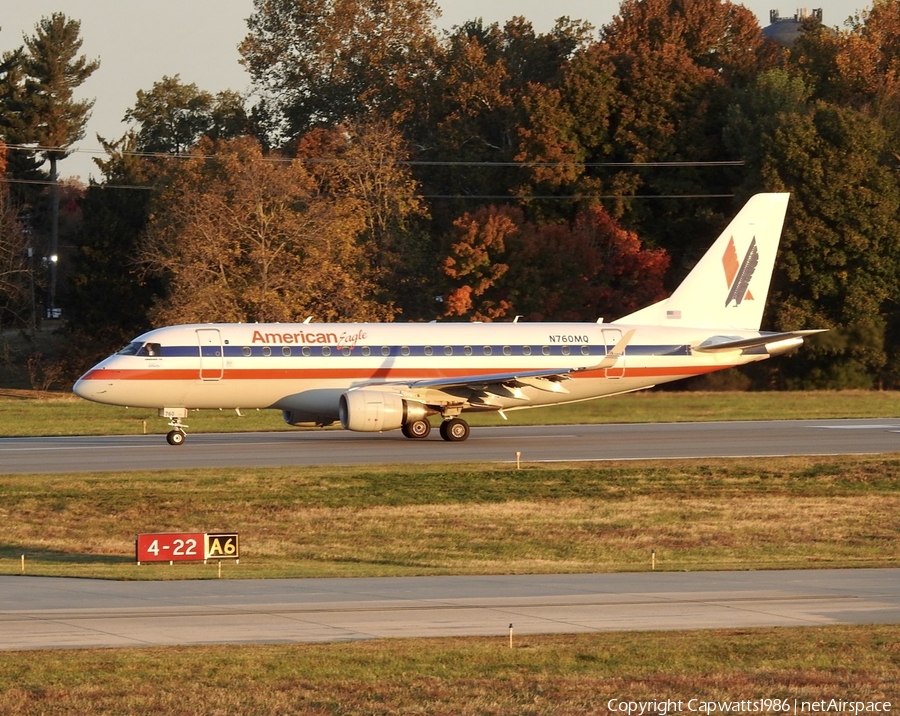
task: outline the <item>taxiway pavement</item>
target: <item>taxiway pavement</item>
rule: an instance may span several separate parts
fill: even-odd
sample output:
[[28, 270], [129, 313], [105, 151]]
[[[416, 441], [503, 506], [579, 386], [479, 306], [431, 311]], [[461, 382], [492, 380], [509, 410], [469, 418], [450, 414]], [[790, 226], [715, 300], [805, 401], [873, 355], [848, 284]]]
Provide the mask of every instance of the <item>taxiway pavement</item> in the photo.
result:
[[0, 577], [0, 650], [103, 647], [340, 641], [390, 637], [507, 636], [511, 623], [516, 635], [634, 630], [657, 630], [900, 623], [900, 570], [892, 569], [780, 571], [432, 577], [351, 579], [238, 580], [127, 582], [17, 576]]
[[213, 434], [189, 434], [186, 442], [179, 447], [168, 446], [163, 435], [94, 437], [0, 438], [0, 473], [30, 473], [182, 469], [205, 467], [386, 464], [391, 463], [464, 462], [483, 463], [514, 462], [518, 452], [523, 462], [586, 461], [804, 455], [881, 454], [900, 452], [900, 419], [869, 420], [812, 420], [634, 424], [474, 427], [468, 441], [448, 444], [435, 434], [424, 440], [405, 439], [398, 430], [386, 433], [354, 433], [338, 430]]

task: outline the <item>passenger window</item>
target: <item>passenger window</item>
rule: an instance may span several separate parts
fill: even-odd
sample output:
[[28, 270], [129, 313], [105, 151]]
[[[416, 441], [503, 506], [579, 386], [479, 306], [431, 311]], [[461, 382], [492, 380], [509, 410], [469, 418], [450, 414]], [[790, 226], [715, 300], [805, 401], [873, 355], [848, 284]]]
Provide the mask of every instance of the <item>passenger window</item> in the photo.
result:
[[562, 349], [562, 355], [568, 356], [570, 354], [570, 350], [569, 346], [563, 346]]
[[484, 346], [483, 349], [483, 354], [487, 356], [492, 355], [492, 347], [490, 346]]
[[381, 350], [382, 355], [385, 356], [390, 356], [391, 351], [390, 347], [386, 346], [383, 346]]
[[424, 355], [429, 356], [433, 355], [433, 350], [431, 346], [425, 346], [424, 349]]
[[548, 356], [551, 354], [550, 347], [548, 346], [542, 346], [542, 354], [546, 356]]
[[243, 346], [242, 351], [243, 356], [247, 357], [251, 356], [252, 352], [251, 348], [249, 347], [244, 347]]
[[282, 355], [285, 356], [291, 356], [292, 352], [291, 347], [285, 345], [282, 349]]
[[363, 346], [361, 350], [363, 356], [369, 356], [370, 354], [370, 348], [367, 346]]
[[262, 355], [267, 357], [271, 355], [271, 348], [268, 346], [264, 346], [262, 350]]
[[524, 346], [523, 345], [522, 350], [523, 355], [528, 356], [532, 355], [531, 354], [531, 347], [529, 346]]
[[445, 346], [444, 349], [444, 355], [449, 356], [453, 355], [453, 347], [451, 346]]
[[471, 346], [466, 346], [463, 348], [464, 354], [464, 355], [468, 356], [472, 356], [473, 351]]
[[322, 355], [325, 356], [330, 356], [331, 354], [331, 348], [327, 346], [326, 346], [322, 348]]
[[590, 351], [589, 346], [585, 345], [581, 346], [581, 351], [582, 355], [586, 356], [590, 355]]
[[502, 352], [503, 351], [504, 356], [509, 356], [512, 354], [511, 347], [509, 346], [503, 346]]
[[351, 350], [353, 350], [348, 346], [344, 346], [342, 349], [342, 353], [344, 356], [348, 356], [351, 354]]
[[410, 348], [407, 346], [402, 346], [401, 349], [401, 354], [404, 356], [409, 356], [410, 354]]
[[308, 357], [311, 355], [311, 350], [308, 346], [304, 346], [301, 351], [303, 356]]

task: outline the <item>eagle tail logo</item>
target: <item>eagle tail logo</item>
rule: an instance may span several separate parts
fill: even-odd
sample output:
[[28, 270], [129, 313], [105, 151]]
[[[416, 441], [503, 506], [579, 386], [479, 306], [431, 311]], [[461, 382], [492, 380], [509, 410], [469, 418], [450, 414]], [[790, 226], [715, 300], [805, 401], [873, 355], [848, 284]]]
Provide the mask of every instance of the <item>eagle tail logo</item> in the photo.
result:
[[739, 306], [745, 299], [754, 300], [749, 288], [750, 284], [759, 261], [759, 254], [755, 236], [752, 240], [743, 261], [739, 262], [733, 237], [731, 237], [722, 259], [726, 279], [729, 290], [725, 305], [729, 306], [734, 300], [734, 306]]

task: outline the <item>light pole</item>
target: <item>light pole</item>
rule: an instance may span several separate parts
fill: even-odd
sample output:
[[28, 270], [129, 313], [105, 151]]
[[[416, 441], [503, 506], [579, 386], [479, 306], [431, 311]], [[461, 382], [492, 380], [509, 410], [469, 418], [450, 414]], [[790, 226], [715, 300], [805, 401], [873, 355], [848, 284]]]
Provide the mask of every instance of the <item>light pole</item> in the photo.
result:
[[28, 267], [30, 282], [31, 321], [31, 335], [33, 341], [36, 334], [36, 301], [35, 292], [34, 269], [34, 250], [32, 246], [27, 246]]

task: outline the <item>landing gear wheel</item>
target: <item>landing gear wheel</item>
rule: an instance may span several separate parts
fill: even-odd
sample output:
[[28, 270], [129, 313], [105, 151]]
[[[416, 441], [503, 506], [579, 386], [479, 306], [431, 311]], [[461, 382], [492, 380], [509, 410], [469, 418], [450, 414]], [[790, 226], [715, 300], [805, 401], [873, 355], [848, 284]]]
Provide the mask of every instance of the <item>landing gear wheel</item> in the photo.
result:
[[440, 432], [441, 436], [445, 441], [456, 442], [463, 441], [468, 438], [470, 431], [468, 424], [463, 420], [458, 417], [443, 421], [440, 427]]
[[424, 439], [430, 434], [431, 428], [430, 422], [426, 419], [419, 419], [406, 424], [401, 427], [401, 431], [404, 436], [411, 439]]
[[187, 435], [183, 431], [179, 430], [171, 430], [167, 435], [166, 439], [169, 444], [175, 446], [179, 446], [183, 444]]

